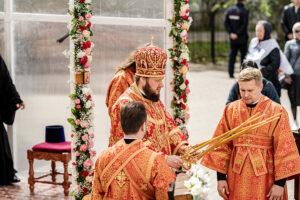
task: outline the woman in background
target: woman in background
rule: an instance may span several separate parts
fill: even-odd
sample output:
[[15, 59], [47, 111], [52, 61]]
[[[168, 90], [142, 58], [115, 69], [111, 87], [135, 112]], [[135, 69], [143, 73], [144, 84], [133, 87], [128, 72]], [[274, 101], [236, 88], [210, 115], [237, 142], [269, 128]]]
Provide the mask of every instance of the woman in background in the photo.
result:
[[297, 117], [297, 106], [300, 106], [300, 22], [298, 22], [293, 25], [293, 29], [294, 39], [290, 40], [286, 42], [284, 52], [292, 67], [294, 71], [294, 73], [290, 76], [286, 76], [285, 81], [289, 85], [288, 90], [288, 95], [290, 100], [293, 117], [294, 121], [292, 125], [292, 129], [295, 130], [299, 129], [298, 125], [296, 117]]

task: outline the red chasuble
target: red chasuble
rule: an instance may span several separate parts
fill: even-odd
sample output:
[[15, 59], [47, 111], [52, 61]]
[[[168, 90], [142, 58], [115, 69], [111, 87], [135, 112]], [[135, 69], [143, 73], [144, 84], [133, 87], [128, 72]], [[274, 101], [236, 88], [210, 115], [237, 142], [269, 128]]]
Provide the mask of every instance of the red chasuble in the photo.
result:
[[141, 140], [136, 140], [129, 144], [125, 144], [124, 140], [121, 140], [112, 147], [102, 152], [99, 156], [96, 162], [95, 167], [94, 181], [93, 185], [91, 199], [93, 200], [106, 199], [129, 200], [127, 199], [144, 200], [152, 199], [163, 200], [168, 199], [168, 193], [169, 183], [175, 179], [173, 172], [168, 166], [163, 155], [160, 155], [150, 150], [144, 146]]
[[108, 110], [109, 114], [110, 114], [112, 107], [120, 96], [126, 91], [126, 89], [130, 87], [130, 86], [134, 81], [134, 73], [129, 69], [123, 70], [121, 69], [115, 74], [111, 82], [107, 91], [106, 100], [106, 105], [108, 108]]
[[[229, 200], [265, 200], [268, 193], [275, 180], [276, 181], [285, 178], [290, 179], [296, 175], [300, 174], [300, 157], [290, 128], [288, 115], [285, 109], [280, 105], [274, 102], [267, 97], [263, 96], [254, 108], [248, 108], [243, 100], [238, 100], [226, 106], [222, 117], [217, 127], [213, 137], [217, 136], [236, 127], [258, 112], [266, 114], [261, 120], [271, 117], [278, 113], [282, 113], [280, 119], [247, 133], [231, 142], [225, 144], [203, 157], [201, 164], [209, 168], [222, 173], [227, 174], [227, 180], [230, 192]], [[287, 200], [287, 191], [285, 185], [284, 199]]]
[[160, 100], [158, 102], [154, 102], [143, 97], [135, 82], [120, 97], [117, 101], [112, 110], [111, 115], [111, 131], [110, 135], [109, 146], [111, 146], [124, 137], [123, 131], [121, 127], [120, 118], [120, 113], [121, 105], [128, 102], [134, 101], [138, 101], [143, 102], [147, 112], [147, 132], [145, 137], [143, 141], [146, 146], [152, 150], [157, 152], [161, 152], [167, 155], [178, 155], [184, 153], [187, 147], [188, 143], [184, 135], [179, 128], [178, 128], [170, 114], [167, 112], [164, 106]]

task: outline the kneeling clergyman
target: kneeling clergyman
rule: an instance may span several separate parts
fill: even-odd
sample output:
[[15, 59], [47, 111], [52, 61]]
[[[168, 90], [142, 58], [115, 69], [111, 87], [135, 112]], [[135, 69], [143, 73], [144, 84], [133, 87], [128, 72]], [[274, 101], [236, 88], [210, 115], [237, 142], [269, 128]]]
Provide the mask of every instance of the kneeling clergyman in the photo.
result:
[[116, 144], [101, 153], [96, 162], [95, 167], [94, 180], [91, 199], [93, 200], [104, 199], [115, 199], [119, 200], [136, 199], [146, 200], [151, 199], [164, 200], [168, 199], [168, 194], [169, 182], [176, 180], [173, 171], [168, 166], [165, 157], [145, 147], [142, 141], [146, 132], [146, 124], [147, 114], [143, 103], [134, 101], [122, 105], [120, 115], [122, 128], [125, 134], [124, 139], [119, 140]]
[[242, 99], [232, 102], [226, 106], [222, 117], [217, 127], [213, 137], [216, 137], [238, 126], [252, 116], [258, 113], [265, 114], [264, 119], [265, 119], [280, 113], [280, 119], [266, 125], [260, 127], [217, 148], [203, 157], [201, 164], [213, 170], [217, 171], [218, 185], [218, 189], [219, 195], [225, 199], [236, 200], [275, 200], [288, 199], [286, 185], [286, 180], [291, 179], [300, 173], [300, 157], [290, 128], [288, 115], [284, 107], [266, 97], [261, 94], [262, 86], [262, 74], [258, 69], [252, 68], [246, 68], [239, 75], [238, 81], [240, 88], [240, 92]]

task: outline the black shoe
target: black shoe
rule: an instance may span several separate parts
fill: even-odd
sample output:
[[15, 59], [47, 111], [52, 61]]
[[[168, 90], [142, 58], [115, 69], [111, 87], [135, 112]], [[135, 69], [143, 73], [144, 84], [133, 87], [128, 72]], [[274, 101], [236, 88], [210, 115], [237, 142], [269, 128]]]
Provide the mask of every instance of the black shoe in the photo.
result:
[[232, 75], [230, 75], [230, 78], [236, 78]]
[[12, 183], [16, 183], [21, 181], [20, 180], [15, 174], [12, 180]]

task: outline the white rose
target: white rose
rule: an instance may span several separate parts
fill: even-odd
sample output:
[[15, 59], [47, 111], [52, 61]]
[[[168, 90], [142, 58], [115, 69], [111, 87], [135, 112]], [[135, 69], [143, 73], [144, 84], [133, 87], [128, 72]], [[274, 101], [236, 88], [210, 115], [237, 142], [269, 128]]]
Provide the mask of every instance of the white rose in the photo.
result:
[[89, 89], [85, 87], [86, 88], [82, 88], [82, 92], [84, 95], [88, 95], [89, 93]]
[[90, 115], [89, 118], [92, 122], [94, 119], [94, 115]]
[[91, 135], [93, 132], [94, 134], [94, 129], [93, 128], [89, 128], [88, 130], [88, 134]]
[[80, 51], [77, 55], [78, 58], [81, 58], [86, 54], [82, 51]]
[[185, 53], [181, 53], [180, 58], [183, 60], [188, 58], [188, 55]]
[[92, 56], [87, 56], [88, 60], [87, 63], [90, 64], [92, 60]]
[[197, 172], [197, 177], [202, 178], [204, 177], [204, 171], [201, 169], [200, 168]]
[[93, 177], [91, 176], [87, 176], [86, 179], [87, 182], [92, 182], [93, 181]]
[[91, 106], [91, 101], [87, 101], [89, 102], [86, 102], [85, 106], [86, 108], [90, 108]]
[[185, 11], [186, 13], [186, 10], [190, 8], [189, 4], [185, 4], [185, 5], [181, 7], [181, 11]]
[[189, 180], [189, 181], [192, 186], [193, 187], [197, 185], [200, 185], [200, 183], [199, 179], [194, 176], [192, 176]]
[[90, 31], [86, 30], [84, 30], [83, 33], [82, 33], [85, 38], [91, 37], [90, 36]]
[[185, 83], [182, 84], [178, 87], [182, 90], [185, 90], [186, 88], [186, 87]]
[[203, 192], [202, 188], [200, 184], [196, 185], [191, 189], [191, 194], [194, 195], [198, 195], [203, 193]]
[[190, 182], [191, 181], [184, 181], [184, 186], [190, 189], [192, 186]]

